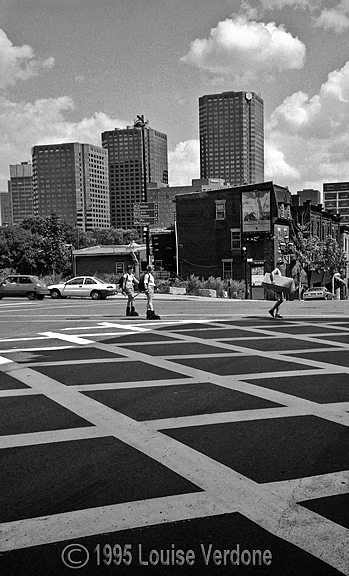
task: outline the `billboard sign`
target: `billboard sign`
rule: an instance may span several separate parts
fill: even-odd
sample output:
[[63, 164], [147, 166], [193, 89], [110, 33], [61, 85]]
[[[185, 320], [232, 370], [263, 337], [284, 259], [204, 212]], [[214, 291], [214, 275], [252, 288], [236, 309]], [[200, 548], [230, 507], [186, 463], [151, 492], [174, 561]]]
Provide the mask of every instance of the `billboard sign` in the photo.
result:
[[270, 232], [271, 228], [271, 194], [270, 190], [258, 190], [256, 189], [251, 191], [242, 191], [241, 201], [242, 209], [242, 232]]
[[133, 206], [133, 215], [134, 225], [144, 225], [155, 226], [158, 222], [158, 203], [148, 203], [142, 202], [144, 203], [135, 203]]

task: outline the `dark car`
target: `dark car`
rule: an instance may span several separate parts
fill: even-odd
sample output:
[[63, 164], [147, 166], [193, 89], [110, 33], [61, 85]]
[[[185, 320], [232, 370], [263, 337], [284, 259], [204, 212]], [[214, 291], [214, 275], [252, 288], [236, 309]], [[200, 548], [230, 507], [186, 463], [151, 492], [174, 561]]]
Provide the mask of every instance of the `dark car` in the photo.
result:
[[7, 277], [0, 283], [0, 299], [4, 297], [26, 297], [31, 300], [42, 300], [45, 296], [50, 294], [49, 290], [41, 280], [35, 276], [31, 275], [19, 275], [15, 274]]

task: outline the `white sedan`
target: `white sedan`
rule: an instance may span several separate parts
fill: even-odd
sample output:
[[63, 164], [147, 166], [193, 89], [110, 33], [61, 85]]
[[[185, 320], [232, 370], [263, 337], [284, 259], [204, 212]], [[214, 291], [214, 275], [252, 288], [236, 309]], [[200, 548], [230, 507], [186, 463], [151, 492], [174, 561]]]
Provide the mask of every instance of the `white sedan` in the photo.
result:
[[81, 277], [76, 277], [66, 282], [50, 285], [47, 287], [52, 298], [56, 299], [60, 298], [75, 297], [90, 297], [95, 300], [104, 299], [108, 296], [111, 296], [117, 293], [117, 284], [107, 283], [95, 277], [89, 276], [83, 276]]
[[306, 300], [312, 300], [316, 299], [331, 300], [333, 299], [333, 294], [325, 287], [314, 287], [306, 290], [303, 295], [303, 299]]

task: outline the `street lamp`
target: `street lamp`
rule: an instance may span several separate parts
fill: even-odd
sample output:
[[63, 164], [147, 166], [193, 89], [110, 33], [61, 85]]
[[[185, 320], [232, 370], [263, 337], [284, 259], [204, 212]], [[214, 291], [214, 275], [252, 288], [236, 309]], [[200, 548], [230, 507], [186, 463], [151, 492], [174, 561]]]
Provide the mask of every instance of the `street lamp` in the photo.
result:
[[[144, 115], [137, 115], [137, 118], [134, 122], [134, 128], [141, 128], [142, 140], [142, 169], [143, 175], [144, 197], [144, 202], [147, 202], [147, 190], [148, 192], [147, 181], [146, 147], [145, 136], [145, 129], [148, 125], [148, 121], [144, 121]], [[150, 246], [149, 229], [149, 225], [146, 225], [145, 228], [146, 252], [146, 259], [148, 265], [150, 262]]]

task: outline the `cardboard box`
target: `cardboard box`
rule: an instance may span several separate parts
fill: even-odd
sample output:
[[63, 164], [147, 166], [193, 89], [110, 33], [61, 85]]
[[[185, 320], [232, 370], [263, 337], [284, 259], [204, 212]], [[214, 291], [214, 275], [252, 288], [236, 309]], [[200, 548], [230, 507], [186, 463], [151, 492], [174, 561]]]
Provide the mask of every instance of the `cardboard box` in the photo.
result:
[[266, 288], [275, 292], [286, 294], [290, 294], [290, 293], [295, 291], [295, 286], [293, 278], [277, 275], [273, 275], [274, 282], [271, 282], [270, 273], [266, 273], [263, 278], [262, 282], [262, 286]]

